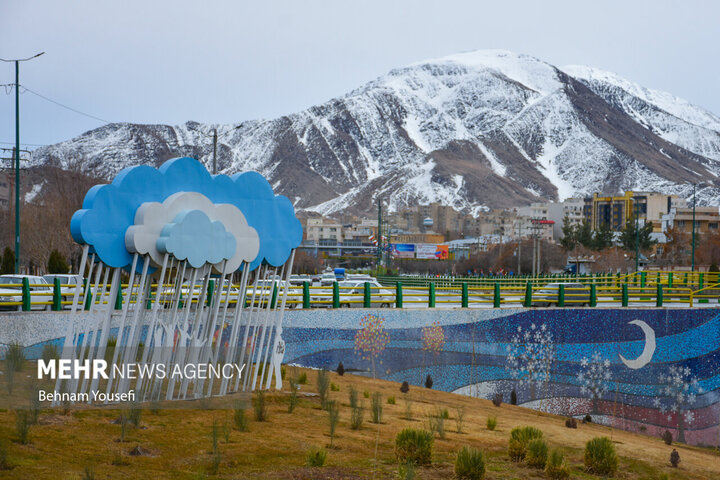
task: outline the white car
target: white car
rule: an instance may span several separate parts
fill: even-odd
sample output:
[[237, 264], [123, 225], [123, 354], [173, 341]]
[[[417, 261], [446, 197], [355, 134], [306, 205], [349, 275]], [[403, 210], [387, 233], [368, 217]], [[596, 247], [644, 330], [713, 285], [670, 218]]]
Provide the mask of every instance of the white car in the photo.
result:
[[[83, 285], [83, 279], [80, 275], [72, 274], [49, 274], [42, 276], [52, 287], [56, 278], [59, 279], [61, 285], [60, 289], [61, 293], [62, 301], [66, 302], [68, 301], [72, 302], [74, 297], [77, 285]], [[80, 301], [82, 301], [82, 287], [80, 293]], [[65, 305], [65, 308], [70, 308], [70, 305]]]
[[[22, 281], [26, 277], [30, 286], [31, 299], [31, 303], [52, 302], [53, 298], [52, 292], [52, 288], [43, 277], [30, 275], [20, 275], [6, 274], [0, 276], [0, 307], [4, 309], [21, 310], [22, 305], [11, 305], [5, 306], [1, 304], [5, 302], [22, 302]], [[50, 309], [50, 304], [46, 305], [31, 305], [31, 310], [43, 310]]]
[[[357, 281], [353, 280], [349, 281], [338, 282], [339, 292], [339, 302], [341, 308], [351, 308], [349, 307], [362, 308], [364, 305], [364, 293], [365, 283], [370, 284], [371, 302], [371, 307], [391, 307], [395, 302], [395, 293], [381, 285], [377, 280], [367, 281]], [[332, 289], [317, 291], [311, 298], [313, 306], [332, 306]]]

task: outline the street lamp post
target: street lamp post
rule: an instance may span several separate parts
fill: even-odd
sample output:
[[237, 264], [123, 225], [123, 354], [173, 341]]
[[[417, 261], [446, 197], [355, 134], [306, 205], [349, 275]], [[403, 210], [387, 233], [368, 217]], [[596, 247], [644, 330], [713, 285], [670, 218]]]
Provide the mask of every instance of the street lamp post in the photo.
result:
[[696, 190], [697, 184], [693, 182], [693, 200], [692, 223], [692, 251], [691, 256], [692, 260], [691, 261], [691, 272], [694, 273], [695, 269], [695, 233], [696, 211]]
[[636, 251], [635, 262], [636, 272], [640, 271], [639, 270], [639, 207], [638, 202], [634, 199], [633, 201], [634, 205], [636, 226], [636, 242], [635, 240], [636, 247]]
[[15, 62], [15, 94], [16, 106], [15, 113], [16, 127], [15, 172], [15, 264], [14, 269], [16, 274], [19, 274], [20, 256], [20, 166], [20, 142], [19, 123], [20, 119], [19, 110], [19, 62], [31, 60], [44, 54], [44, 51], [31, 57], [20, 59], [4, 59], [0, 58], [0, 61], [7, 62]]

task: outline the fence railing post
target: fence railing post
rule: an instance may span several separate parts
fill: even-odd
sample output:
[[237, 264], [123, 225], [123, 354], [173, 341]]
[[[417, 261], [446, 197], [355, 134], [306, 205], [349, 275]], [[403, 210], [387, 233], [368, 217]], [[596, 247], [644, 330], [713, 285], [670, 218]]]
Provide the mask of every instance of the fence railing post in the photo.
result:
[[364, 286], [364, 295], [363, 304], [364, 308], [371, 308], [371, 294], [370, 283], [365, 281]]
[[558, 297], [557, 306], [560, 307], [564, 307], [565, 305], [565, 286], [562, 282], [558, 288]]
[[310, 299], [309, 282], [307, 281], [303, 281], [302, 288], [302, 299], [303, 309], [309, 309], [310, 307]]
[[629, 303], [628, 286], [626, 282], [622, 286], [622, 305], [623, 307], [627, 307]]
[[403, 308], [403, 295], [402, 284], [399, 280], [396, 283], [396, 308]]
[[596, 307], [597, 305], [597, 291], [596, 286], [594, 283], [590, 285], [590, 307]]
[[462, 284], [462, 288], [461, 307], [464, 308], [468, 308], [469, 306], [469, 295], [468, 286], [467, 282], [463, 282]]
[[276, 307], [278, 292], [278, 287], [274, 282], [273, 287], [270, 309], [275, 309]]
[[494, 308], [500, 308], [501, 303], [500, 290], [500, 286], [499, 282], [496, 281], [494, 284], [493, 305]]
[[435, 286], [434, 282], [429, 283], [428, 298], [428, 307], [430, 308], [434, 308], [435, 306], [436, 301], [435, 294]]
[[668, 288], [672, 288], [673, 286], [673, 274], [674, 273], [670, 272], [668, 274]]
[[335, 308], [340, 308], [339, 287], [338, 281], [334, 281], [332, 287], [332, 307]]
[[61, 283], [59, 278], [55, 278], [53, 281], [53, 300], [52, 311], [58, 311], [62, 310], [62, 303], [61, 286], [60, 288]]
[[123, 295], [122, 284], [118, 285], [118, 289], [115, 300], [114, 309], [117, 310], [122, 310], [122, 303]]
[[529, 280], [526, 284], [524, 301], [523, 303], [524, 307], [529, 308], [532, 306], [532, 285], [530, 281]]
[[209, 306], [212, 304], [212, 300], [215, 288], [215, 280], [211, 278], [208, 282], [206, 301], [206, 305]]
[[656, 302], [656, 306], [658, 307], [662, 307], [663, 305], [663, 288], [661, 283], [657, 283]]
[[29, 285], [29, 281], [27, 277], [23, 277], [22, 280], [22, 311], [31, 311], [31, 293]]

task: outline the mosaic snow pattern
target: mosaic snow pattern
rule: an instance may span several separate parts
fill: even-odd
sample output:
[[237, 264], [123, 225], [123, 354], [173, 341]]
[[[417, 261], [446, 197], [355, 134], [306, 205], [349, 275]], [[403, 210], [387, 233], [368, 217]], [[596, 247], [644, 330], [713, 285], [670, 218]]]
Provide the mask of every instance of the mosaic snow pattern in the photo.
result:
[[[357, 351], [355, 343], [362, 319], [370, 313], [379, 319], [389, 340], [375, 358], [377, 377], [422, 386], [427, 374], [431, 375], [436, 389], [489, 398], [500, 392], [507, 401], [513, 388], [521, 405], [564, 415], [584, 416], [589, 413], [596, 420], [619, 428], [657, 435], [668, 428], [676, 438], [691, 444], [718, 446], [720, 434], [720, 309], [620, 309], [614, 310], [572, 309], [453, 311], [364, 310], [292, 311], [285, 317], [286, 363], [333, 369], [342, 361], [346, 371], [371, 374], [371, 360]], [[640, 323], [648, 324], [649, 329], [637, 328]], [[642, 356], [643, 362], [630, 363]]]

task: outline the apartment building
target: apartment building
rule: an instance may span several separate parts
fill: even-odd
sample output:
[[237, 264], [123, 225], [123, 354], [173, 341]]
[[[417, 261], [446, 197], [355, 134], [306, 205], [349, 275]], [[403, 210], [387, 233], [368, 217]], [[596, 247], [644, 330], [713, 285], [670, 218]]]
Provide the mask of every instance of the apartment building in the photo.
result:
[[622, 195], [610, 195], [594, 193], [592, 197], [584, 197], [583, 214], [584, 218], [589, 222], [593, 230], [599, 229], [602, 224], [610, 225], [611, 230], [618, 231], [622, 230], [627, 222], [637, 215], [640, 220], [652, 222], [657, 232], [661, 232], [661, 220], [663, 215], [669, 213], [672, 208], [685, 208], [687, 203], [676, 195], [668, 195], [651, 192], [639, 192], [627, 191]]

